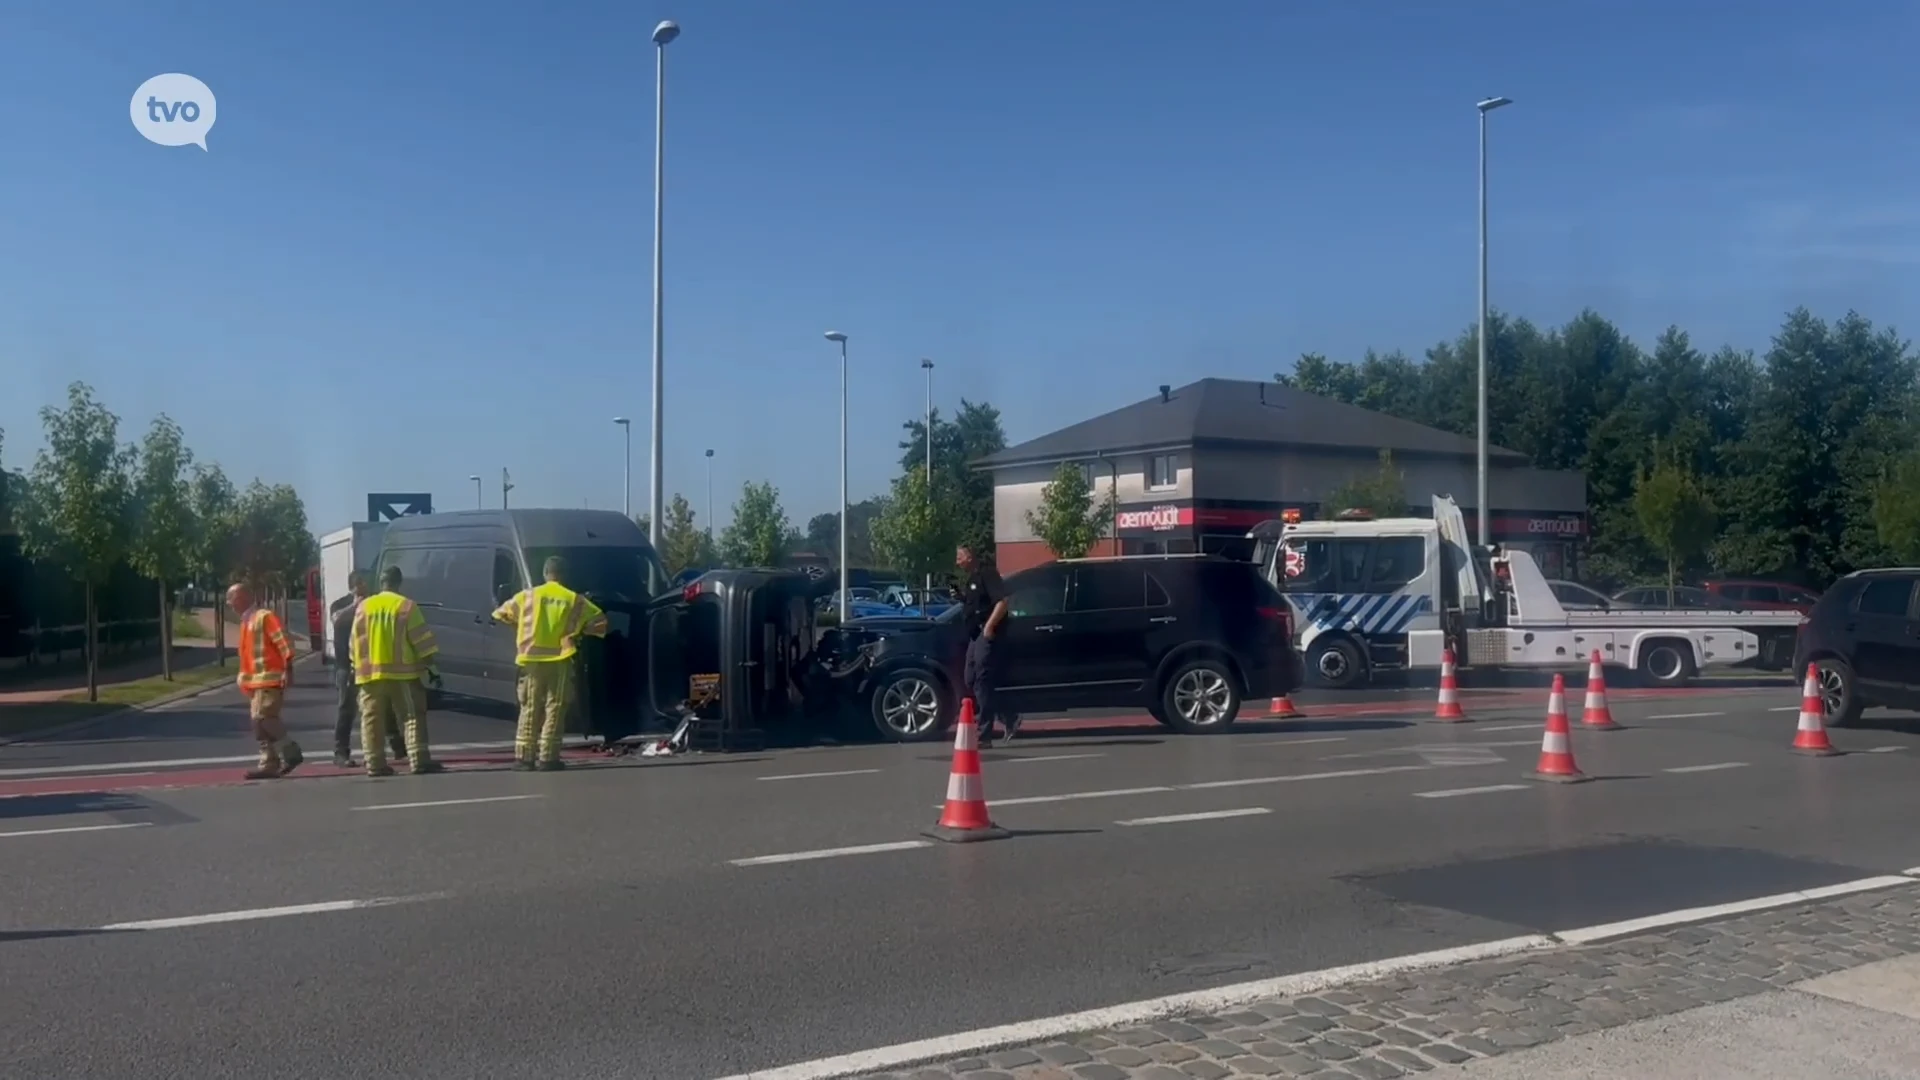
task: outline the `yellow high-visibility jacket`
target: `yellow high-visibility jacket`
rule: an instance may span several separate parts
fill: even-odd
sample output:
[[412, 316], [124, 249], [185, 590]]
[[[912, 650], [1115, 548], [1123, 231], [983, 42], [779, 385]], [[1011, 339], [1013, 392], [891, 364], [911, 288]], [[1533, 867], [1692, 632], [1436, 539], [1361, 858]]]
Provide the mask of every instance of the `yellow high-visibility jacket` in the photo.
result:
[[517, 664], [553, 662], [567, 659], [575, 655], [577, 638], [582, 635], [605, 636], [609, 623], [604, 613], [587, 598], [555, 582], [546, 582], [539, 586], [521, 591], [494, 612], [494, 620], [516, 627]]
[[384, 591], [359, 602], [353, 621], [351, 643], [355, 684], [391, 680], [419, 680], [438, 652], [438, 647], [421, 611], [411, 600], [394, 592]]

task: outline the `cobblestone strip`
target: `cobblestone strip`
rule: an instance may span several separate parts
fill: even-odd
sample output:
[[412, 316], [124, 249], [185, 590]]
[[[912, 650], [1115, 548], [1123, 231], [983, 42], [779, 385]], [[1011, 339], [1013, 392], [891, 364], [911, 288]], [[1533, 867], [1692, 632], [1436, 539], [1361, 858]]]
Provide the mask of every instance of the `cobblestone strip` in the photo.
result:
[[1898, 889], [1676, 928], [1585, 946], [1557, 948], [1341, 987], [1306, 996], [1262, 1001], [1219, 1015], [1200, 1015], [1090, 1033], [872, 1077], [868, 1080], [1223, 1080], [1230, 1077], [1311, 1077], [1315, 1080], [1387, 1080], [1780, 988], [1809, 978], [1920, 951], [1920, 889]]

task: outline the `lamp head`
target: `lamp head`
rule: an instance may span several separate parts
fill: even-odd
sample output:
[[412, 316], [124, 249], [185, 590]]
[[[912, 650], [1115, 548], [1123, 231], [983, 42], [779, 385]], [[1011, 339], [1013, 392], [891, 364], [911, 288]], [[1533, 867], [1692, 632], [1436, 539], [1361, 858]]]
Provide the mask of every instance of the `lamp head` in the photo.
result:
[[652, 41], [656, 46], [663, 47], [678, 37], [681, 29], [676, 22], [669, 20], [663, 20], [656, 27], [652, 35]]

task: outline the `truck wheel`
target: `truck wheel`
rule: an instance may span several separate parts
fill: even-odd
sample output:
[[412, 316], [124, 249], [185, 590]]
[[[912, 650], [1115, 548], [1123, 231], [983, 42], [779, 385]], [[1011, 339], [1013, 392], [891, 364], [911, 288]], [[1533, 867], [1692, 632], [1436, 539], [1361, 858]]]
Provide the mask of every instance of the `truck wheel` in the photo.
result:
[[895, 742], [918, 742], [938, 739], [945, 731], [947, 719], [954, 715], [952, 695], [940, 678], [928, 669], [912, 666], [889, 671], [876, 680], [870, 700], [870, 715], [882, 739]]
[[1690, 649], [1684, 645], [1669, 641], [1654, 641], [1645, 647], [1639, 658], [1639, 672], [1649, 684], [1659, 687], [1683, 687], [1694, 675], [1694, 664]]
[[1228, 730], [1236, 720], [1241, 701], [1232, 673], [1221, 660], [1202, 656], [1181, 664], [1163, 683], [1160, 696], [1160, 711], [1165, 717], [1164, 722], [1175, 731], [1185, 734], [1212, 734]]
[[1325, 686], [1336, 689], [1347, 689], [1360, 685], [1366, 678], [1365, 660], [1357, 646], [1348, 638], [1317, 641], [1312, 649], [1308, 666], [1316, 678]]
[[1817, 685], [1821, 698], [1825, 725], [1842, 729], [1858, 722], [1866, 704], [1858, 695], [1856, 677], [1850, 665], [1844, 660], [1837, 658], [1825, 658], [1816, 662]]

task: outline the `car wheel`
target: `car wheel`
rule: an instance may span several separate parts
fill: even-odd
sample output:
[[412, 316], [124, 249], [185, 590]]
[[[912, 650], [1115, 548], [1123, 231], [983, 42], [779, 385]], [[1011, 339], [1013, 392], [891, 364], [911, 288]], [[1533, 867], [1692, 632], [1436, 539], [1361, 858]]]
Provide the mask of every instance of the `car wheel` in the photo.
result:
[[926, 668], [906, 667], [888, 672], [877, 681], [872, 692], [870, 710], [875, 727], [884, 739], [895, 742], [916, 742], [937, 739], [944, 733], [947, 718], [952, 715], [951, 695], [940, 678]]
[[1322, 684], [1335, 689], [1347, 689], [1357, 686], [1366, 679], [1365, 661], [1358, 647], [1348, 638], [1318, 641], [1312, 648], [1309, 666], [1315, 676]]
[[1163, 722], [1177, 731], [1187, 734], [1209, 734], [1227, 730], [1235, 722], [1241, 701], [1232, 674], [1225, 664], [1215, 658], [1201, 657], [1181, 664], [1164, 683], [1160, 697], [1160, 710], [1165, 716]]
[[1694, 674], [1694, 664], [1690, 649], [1679, 643], [1668, 641], [1657, 641], [1647, 644], [1640, 656], [1638, 669], [1643, 678], [1652, 685], [1659, 687], [1677, 687], [1685, 685]]
[[1826, 658], [1816, 662], [1816, 677], [1826, 726], [1844, 728], [1857, 723], [1865, 707], [1857, 691], [1857, 680], [1851, 667], [1846, 661], [1836, 658]]

